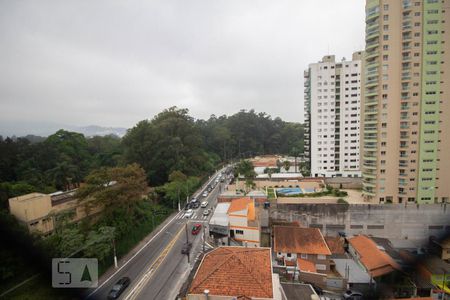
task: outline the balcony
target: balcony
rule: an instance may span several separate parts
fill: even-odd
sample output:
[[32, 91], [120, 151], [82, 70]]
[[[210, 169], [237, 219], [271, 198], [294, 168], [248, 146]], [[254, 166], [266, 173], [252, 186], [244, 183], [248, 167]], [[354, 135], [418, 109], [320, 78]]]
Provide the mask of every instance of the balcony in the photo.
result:
[[412, 40], [412, 35], [410, 34], [404, 34], [402, 37], [403, 41], [407, 41]]
[[[379, 18], [379, 10], [373, 10], [373, 11], [366, 13], [366, 23], [368, 23], [373, 20], [375, 20], [378, 16]], [[377, 6], [376, 8], [378, 8]]]
[[377, 40], [373, 40], [375, 41], [372, 41], [368, 43], [366, 43], [366, 51], [375, 50], [379, 45], [379, 41]]
[[378, 111], [377, 109], [366, 109], [365, 111], [364, 109], [364, 114], [367, 115], [375, 115], [379, 112]]

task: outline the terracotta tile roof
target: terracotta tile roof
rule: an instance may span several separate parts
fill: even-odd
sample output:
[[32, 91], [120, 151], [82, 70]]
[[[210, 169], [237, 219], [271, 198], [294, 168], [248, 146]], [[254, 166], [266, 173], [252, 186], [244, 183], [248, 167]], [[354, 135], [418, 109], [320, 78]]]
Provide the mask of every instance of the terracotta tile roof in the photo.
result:
[[243, 197], [245, 198], [233, 199], [231, 202], [231, 204], [228, 210], [228, 213], [231, 213], [244, 210], [247, 209], [248, 204], [253, 203], [253, 200], [247, 197]]
[[374, 241], [368, 237], [363, 235], [358, 235], [358, 236], [351, 238], [348, 240], [350, 244], [356, 251], [360, 257], [359, 259], [361, 262], [372, 276], [375, 277], [381, 276], [400, 269], [400, 266], [385, 252], [379, 249]]
[[314, 263], [308, 260], [303, 259], [299, 258], [297, 260], [298, 266], [301, 271], [312, 272], [317, 272], [316, 268]]
[[274, 226], [274, 248], [275, 252], [292, 253], [332, 255], [319, 229], [317, 228], [303, 228], [291, 226]]
[[327, 236], [326, 235], [325, 240], [332, 254], [345, 254], [344, 245], [344, 244], [341, 238], [339, 237], [333, 237]]
[[272, 274], [271, 263], [271, 252], [270, 248], [223, 247], [219, 247], [206, 254], [199, 267], [190, 286], [188, 294], [203, 294], [204, 290], [208, 289], [211, 295], [217, 295], [238, 297], [261, 298], [273, 298]]

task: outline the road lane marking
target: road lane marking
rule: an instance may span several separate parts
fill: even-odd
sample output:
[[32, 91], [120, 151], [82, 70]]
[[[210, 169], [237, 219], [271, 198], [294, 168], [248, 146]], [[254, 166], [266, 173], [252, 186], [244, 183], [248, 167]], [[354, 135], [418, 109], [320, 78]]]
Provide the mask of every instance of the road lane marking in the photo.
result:
[[135, 299], [140, 294], [151, 278], [153, 273], [157, 270], [167, 256], [170, 251], [178, 240], [179, 236], [184, 232], [185, 228], [183, 226], [171, 241], [163, 250], [157, 258], [150, 266], [140, 280], [124, 299], [129, 300]]
[[180, 212], [176, 215], [165, 225], [147, 242], [144, 245], [141, 249], [140, 249], [127, 261], [117, 270], [108, 278], [93, 291], [89, 294], [87, 295], [86, 300], [94, 294], [108, 282], [119, 272], [131, 261], [145, 248], [161, 233], [164, 229], [172, 223], [172, 221], [182, 212]]
[[[147, 242], [127, 261], [109, 277], [102, 283], [93, 291], [86, 296], [86, 300], [87, 299], [89, 298], [96, 293], [107, 283], [114, 277], [139, 254], [145, 248], [164, 230], [167, 226], [171, 225], [174, 220], [184, 215], [184, 211], [182, 210], [179, 212], [165, 225]], [[222, 168], [214, 174], [211, 178], [211, 179], [205, 186], [209, 185], [214, 179], [217, 175], [220, 172], [226, 168]], [[197, 194], [197, 197], [201, 194], [202, 190]]]

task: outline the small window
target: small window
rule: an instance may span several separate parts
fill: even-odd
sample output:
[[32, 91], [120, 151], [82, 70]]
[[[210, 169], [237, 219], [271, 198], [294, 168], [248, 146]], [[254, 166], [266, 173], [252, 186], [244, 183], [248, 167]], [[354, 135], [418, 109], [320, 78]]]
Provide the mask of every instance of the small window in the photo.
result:
[[306, 254], [301, 254], [301, 258], [303, 259], [307, 259], [308, 257], [308, 255]]

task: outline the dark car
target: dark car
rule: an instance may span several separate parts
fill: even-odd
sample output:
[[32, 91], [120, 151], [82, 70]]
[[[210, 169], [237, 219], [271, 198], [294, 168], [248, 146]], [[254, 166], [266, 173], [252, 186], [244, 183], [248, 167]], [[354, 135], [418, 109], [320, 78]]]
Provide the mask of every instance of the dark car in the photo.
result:
[[117, 299], [122, 293], [129, 285], [131, 281], [130, 278], [126, 277], [122, 277], [112, 288], [108, 295], [108, 299]]
[[200, 231], [202, 226], [201, 224], [195, 224], [192, 229], [192, 233], [193, 235], [197, 235]]
[[188, 210], [192, 208], [192, 204], [191, 203], [187, 203], [184, 208], [184, 210]]
[[192, 246], [193, 245], [189, 242], [187, 243], [185, 243], [182, 248], [181, 253], [184, 254], [189, 254], [190, 250]]
[[348, 290], [343, 294], [342, 299], [348, 300], [346, 299], [353, 300], [362, 300], [363, 298], [363, 294], [359, 292], [350, 290]]
[[311, 284], [311, 285], [315, 292], [319, 295], [323, 295], [323, 289], [318, 286], [317, 286], [313, 284]]
[[197, 201], [192, 203], [191, 204], [191, 208], [196, 209], [200, 207], [200, 203]]

